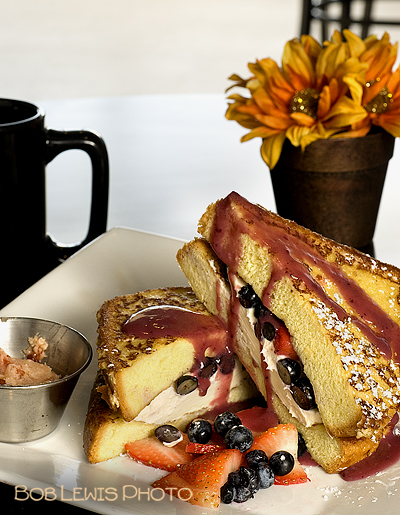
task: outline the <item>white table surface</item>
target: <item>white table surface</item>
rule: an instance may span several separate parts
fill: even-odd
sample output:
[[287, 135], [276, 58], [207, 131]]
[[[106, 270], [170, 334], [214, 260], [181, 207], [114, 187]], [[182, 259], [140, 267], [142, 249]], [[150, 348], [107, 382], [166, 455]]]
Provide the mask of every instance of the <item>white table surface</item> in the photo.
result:
[[[207, 205], [234, 190], [253, 202], [259, 203], [271, 210], [276, 210], [268, 168], [260, 157], [260, 138], [241, 144], [240, 137], [247, 131], [236, 123], [225, 119], [226, 100], [223, 94], [191, 94], [187, 95], [149, 95], [125, 97], [80, 99], [40, 102], [46, 111], [46, 125], [56, 128], [90, 128], [99, 132], [106, 142], [110, 159], [110, 194], [108, 228], [124, 226], [190, 240], [196, 233], [197, 222]], [[82, 239], [85, 234], [89, 213], [90, 181], [89, 165], [84, 152], [70, 151], [58, 157], [48, 166], [48, 230], [59, 242], [70, 243]], [[396, 141], [395, 152], [388, 169], [374, 241], [376, 258], [400, 266], [400, 227], [397, 222], [399, 209], [398, 193], [400, 189], [400, 152]]]

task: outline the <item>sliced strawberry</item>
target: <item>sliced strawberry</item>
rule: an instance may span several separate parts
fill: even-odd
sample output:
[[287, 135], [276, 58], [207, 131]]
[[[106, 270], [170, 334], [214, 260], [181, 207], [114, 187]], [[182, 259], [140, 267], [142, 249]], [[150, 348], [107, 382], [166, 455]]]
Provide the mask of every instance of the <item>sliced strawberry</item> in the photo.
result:
[[298, 433], [296, 427], [292, 424], [279, 424], [275, 427], [270, 428], [254, 439], [254, 443], [250, 450], [257, 449], [262, 449], [267, 455], [269, 457], [276, 452], [280, 450], [285, 450], [297, 457], [298, 437]]
[[289, 486], [295, 484], [301, 484], [310, 481], [302, 466], [296, 458], [294, 467], [291, 472], [283, 476], [275, 476], [274, 485], [282, 485]]
[[169, 494], [186, 501], [194, 505], [198, 505], [207, 508], [218, 508], [220, 504], [220, 488], [224, 485], [227, 480], [229, 473], [238, 469], [240, 465], [242, 457], [240, 451], [233, 449], [223, 449], [202, 455], [195, 459], [191, 463], [181, 466], [179, 469], [156, 481], [152, 485], [153, 488], [160, 488]]
[[214, 451], [219, 450], [223, 448], [223, 446], [216, 444], [205, 444], [190, 442], [190, 443], [186, 445], [186, 452], [190, 453], [199, 454], [203, 454]]
[[279, 424], [278, 426], [269, 429], [254, 439], [254, 443], [250, 450], [259, 449], [263, 450], [269, 458], [277, 451], [284, 450], [290, 453], [295, 459], [295, 463], [294, 467], [290, 473], [284, 476], [276, 476], [275, 480], [275, 484], [286, 485], [302, 483], [309, 481], [307, 475], [297, 459], [298, 441], [298, 433], [296, 427], [292, 424]]
[[275, 336], [273, 340], [274, 349], [276, 354], [285, 356], [294, 360], [300, 360], [292, 345], [289, 333], [285, 326], [281, 325], [276, 331]]
[[172, 471], [177, 469], [181, 465], [189, 463], [193, 458], [191, 454], [186, 451], [186, 446], [189, 442], [187, 435], [183, 434], [183, 440], [173, 447], [167, 447], [154, 436], [149, 437], [126, 444], [125, 449], [132, 458], [139, 462], [152, 467], [168, 471]]

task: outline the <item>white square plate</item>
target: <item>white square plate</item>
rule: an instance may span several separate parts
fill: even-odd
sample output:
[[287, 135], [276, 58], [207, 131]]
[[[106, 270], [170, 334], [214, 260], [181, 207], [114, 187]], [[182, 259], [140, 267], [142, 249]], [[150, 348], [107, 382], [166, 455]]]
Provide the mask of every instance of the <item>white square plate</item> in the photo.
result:
[[[150, 484], [164, 474], [122, 456], [96, 465], [89, 465], [82, 448], [82, 434], [89, 395], [97, 369], [97, 363], [95, 358], [81, 377], [66, 410], [60, 425], [51, 435], [35, 442], [24, 444], [0, 444], [0, 481], [21, 486], [21, 496], [24, 487], [68, 503], [102, 514], [187, 514], [200, 515], [206, 511], [165, 495], [162, 499], [159, 491], [152, 491]], [[104, 301], [117, 295], [158, 287], [184, 285], [188, 284], [175, 261], [176, 253], [183, 241], [123, 228], [115, 228], [91, 243], [41, 280], [0, 311], [0, 316], [31, 316], [45, 318], [69, 325], [83, 333], [96, 348], [96, 312]], [[281, 515], [347, 515], [351, 514], [372, 515], [379, 513], [397, 514], [400, 504], [400, 463], [385, 472], [366, 480], [346, 483], [337, 475], [329, 475], [319, 468], [306, 468], [312, 482], [302, 485], [273, 487], [257, 493], [254, 499], [242, 505], [221, 506], [220, 514], [234, 514], [249, 511], [253, 514], [264, 514], [272, 509]]]

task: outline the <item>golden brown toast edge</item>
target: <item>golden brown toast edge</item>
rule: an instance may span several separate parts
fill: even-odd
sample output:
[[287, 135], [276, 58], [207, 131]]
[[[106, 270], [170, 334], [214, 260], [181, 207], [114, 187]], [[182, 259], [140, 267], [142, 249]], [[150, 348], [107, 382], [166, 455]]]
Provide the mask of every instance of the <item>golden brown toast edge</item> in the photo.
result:
[[[176, 419], [163, 421], [163, 423], [153, 424], [134, 420], [126, 422], [120, 412], [111, 409], [101, 396], [101, 391], [104, 384], [104, 376], [98, 371], [89, 400], [83, 435], [83, 447], [90, 463], [97, 463], [111, 459], [124, 453], [126, 444], [138, 440], [154, 435], [155, 430], [159, 425], [171, 424], [184, 432], [192, 420], [202, 416], [208, 411], [209, 406], [183, 415]], [[240, 384], [231, 389], [228, 400], [228, 404], [221, 407], [221, 410], [227, 409], [236, 410], [252, 405], [259, 400], [259, 393], [248, 375], [244, 373]]]

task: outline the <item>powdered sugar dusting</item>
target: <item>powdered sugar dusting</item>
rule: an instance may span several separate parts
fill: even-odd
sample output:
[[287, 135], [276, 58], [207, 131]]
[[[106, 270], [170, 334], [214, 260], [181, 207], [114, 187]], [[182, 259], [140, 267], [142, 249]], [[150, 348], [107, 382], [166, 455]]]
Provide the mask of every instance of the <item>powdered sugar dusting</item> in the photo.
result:
[[381, 420], [390, 416], [387, 411], [399, 409], [400, 393], [400, 379], [398, 375], [398, 370], [393, 361], [384, 359], [376, 348], [370, 344], [354, 326], [350, 317], [341, 321], [335, 312], [319, 300], [315, 300], [312, 304], [313, 310], [325, 328], [329, 332], [332, 342], [345, 370], [348, 375], [349, 383], [354, 389], [356, 394], [355, 399], [357, 403], [361, 408], [364, 420], [360, 421], [359, 436], [368, 436], [374, 438], [374, 429]]

